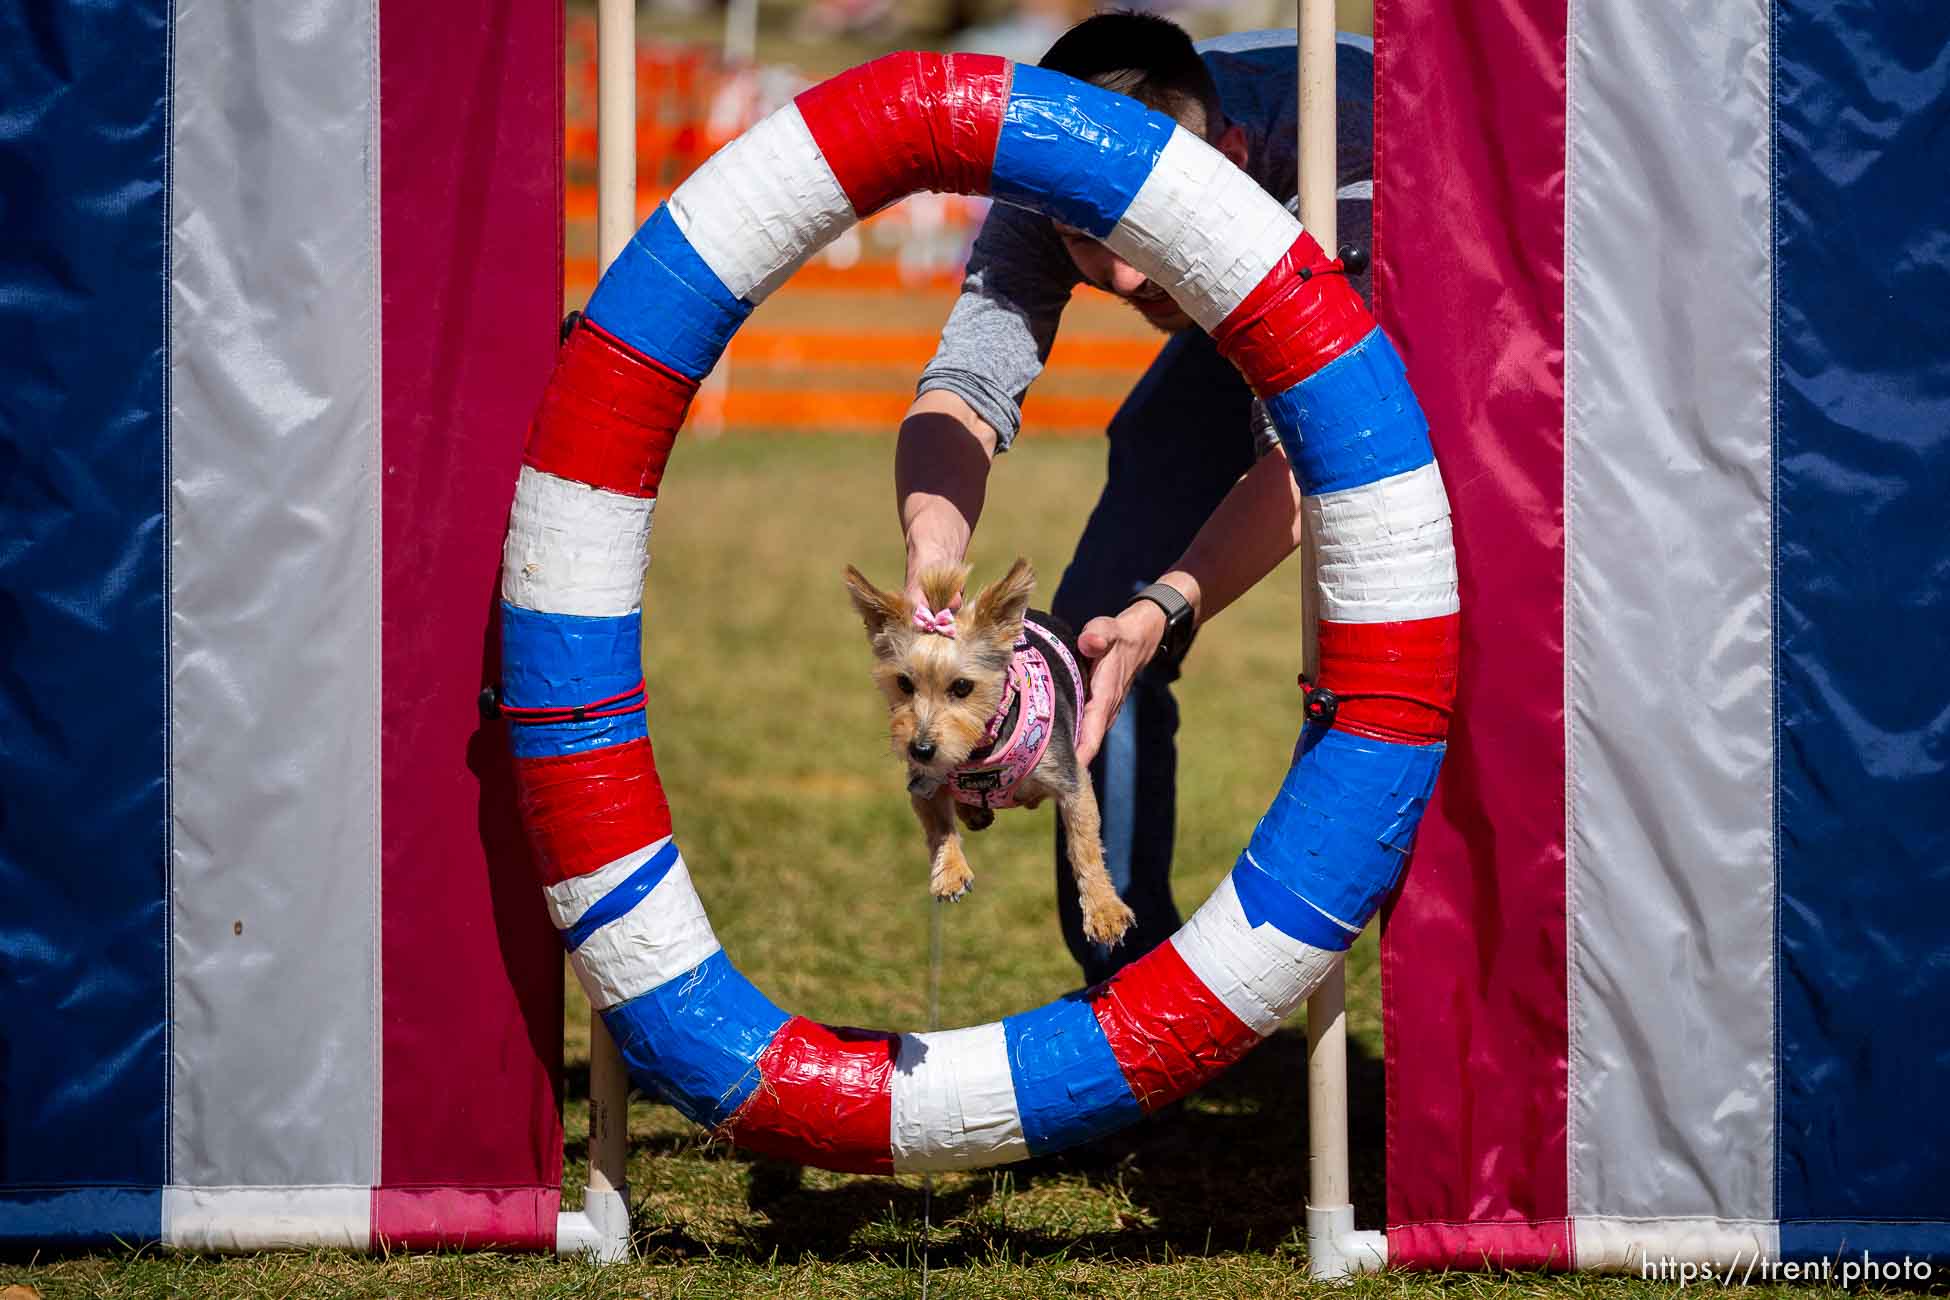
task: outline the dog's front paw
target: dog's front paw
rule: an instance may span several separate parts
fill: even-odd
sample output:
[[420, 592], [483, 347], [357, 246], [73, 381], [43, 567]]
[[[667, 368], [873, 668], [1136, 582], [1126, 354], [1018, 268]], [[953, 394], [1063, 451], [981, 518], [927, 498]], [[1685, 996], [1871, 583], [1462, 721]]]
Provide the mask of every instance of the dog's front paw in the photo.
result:
[[1106, 897], [1082, 899], [1083, 927], [1086, 937], [1094, 943], [1114, 947], [1123, 937], [1135, 920], [1133, 910], [1113, 892]]
[[958, 901], [972, 888], [973, 874], [965, 859], [958, 854], [945, 855], [932, 873], [930, 883], [931, 894], [937, 900]]

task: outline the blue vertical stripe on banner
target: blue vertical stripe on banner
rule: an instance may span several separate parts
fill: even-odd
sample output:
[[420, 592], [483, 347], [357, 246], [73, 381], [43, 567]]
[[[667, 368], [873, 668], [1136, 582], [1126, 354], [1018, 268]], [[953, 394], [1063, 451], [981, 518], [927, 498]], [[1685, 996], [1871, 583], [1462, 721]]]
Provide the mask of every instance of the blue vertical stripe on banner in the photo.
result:
[[1777, 705], [1780, 984], [1778, 1206], [1783, 1254], [1791, 1257], [1950, 1254], [1950, 1110], [1939, 1099], [1950, 1070], [1950, 946], [1944, 941], [1950, 896], [1950, 549], [1943, 523], [1950, 485], [1950, 253], [1945, 234], [1945, 177], [1950, 175], [1950, 7], [1784, 1], [1775, 10]]
[[0, 422], [0, 1242], [156, 1239], [164, 1180], [167, 1017], [165, 735], [166, 389], [167, 2], [154, 0], [90, 6], [31, 0], [0, 8]]

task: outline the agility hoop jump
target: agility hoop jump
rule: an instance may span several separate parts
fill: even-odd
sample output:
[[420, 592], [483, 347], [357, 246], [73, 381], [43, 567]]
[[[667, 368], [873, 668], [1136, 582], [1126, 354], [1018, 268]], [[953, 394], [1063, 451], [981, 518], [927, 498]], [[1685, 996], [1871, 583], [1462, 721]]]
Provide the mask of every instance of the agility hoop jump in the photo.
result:
[[[1457, 670], [1459, 604], [1447, 498], [1403, 363], [1332, 261], [1284, 208], [1203, 141], [1136, 102], [1050, 71], [985, 56], [902, 53], [876, 60], [810, 89], [721, 150], [661, 205], [610, 269], [567, 338], [529, 434], [503, 557], [503, 684], [524, 824], [573, 968], [621, 1051], [633, 1081], [723, 1137], [762, 1153], [846, 1172], [970, 1169], [1053, 1152], [1113, 1131], [1199, 1088], [1279, 1027], [1332, 968], [1397, 880], [1442, 760]], [[986, 1026], [906, 1034], [828, 1027], [779, 1010], [734, 968], [716, 940], [677, 844], [646, 728], [640, 609], [655, 498], [689, 401], [752, 308], [854, 221], [918, 190], [991, 195], [1086, 231], [1170, 292], [1267, 403], [1303, 491], [1319, 553], [1320, 658], [1292, 768], [1231, 873], [1175, 936], [1101, 985]]]

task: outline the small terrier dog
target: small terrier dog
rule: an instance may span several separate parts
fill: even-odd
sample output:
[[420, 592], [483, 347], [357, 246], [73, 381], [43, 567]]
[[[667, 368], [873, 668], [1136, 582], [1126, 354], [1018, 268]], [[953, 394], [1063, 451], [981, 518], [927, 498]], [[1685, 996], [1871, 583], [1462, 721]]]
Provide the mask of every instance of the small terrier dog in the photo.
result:
[[908, 765], [910, 800], [928, 841], [933, 897], [957, 901], [971, 886], [973, 878], [955, 825], [957, 816], [971, 832], [988, 828], [998, 807], [1036, 807], [1051, 796], [1058, 801], [1088, 939], [1108, 946], [1121, 940], [1134, 916], [1112, 886], [1103, 859], [1099, 811], [1089, 773], [1076, 762], [1075, 745], [1085, 686], [1066, 628], [1028, 606], [1035, 579], [1030, 563], [1019, 557], [1004, 577], [981, 591], [959, 616], [950, 610], [969, 573], [965, 567], [929, 569], [920, 575], [925, 604], [917, 609], [903, 596], [879, 590], [849, 564], [844, 580], [867, 632], [875, 660], [874, 677], [889, 705], [891, 749]]

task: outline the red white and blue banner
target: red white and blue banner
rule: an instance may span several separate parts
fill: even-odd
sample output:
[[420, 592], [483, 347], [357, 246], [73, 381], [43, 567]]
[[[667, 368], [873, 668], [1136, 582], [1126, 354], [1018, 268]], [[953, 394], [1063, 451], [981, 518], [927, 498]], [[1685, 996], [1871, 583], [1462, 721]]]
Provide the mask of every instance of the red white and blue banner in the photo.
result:
[[0, 11], [0, 173], [6, 235], [0, 242], [0, 1032], [0, 1242], [159, 1241], [189, 1247], [249, 1248], [282, 1242], [554, 1245], [559, 1183], [560, 950], [534, 895], [502, 735], [481, 729], [475, 696], [499, 671], [490, 627], [501, 541], [525, 423], [553, 362], [561, 280], [561, 8], [327, 0], [305, 5], [86, 4], [32, 3]]
[[1378, 306], [1427, 410], [1453, 506], [1464, 599], [1463, 672], [1448, 762], [1384, 939], [1390, 1263], [1644, 1268], [1646, 1261], [1917, 1257], [1950, 1253], [1950, 946], [1950, 701], [1941, 660], [1950, 639], [1950, 260], [1944, 243], [1950, 152], [1950, 8], [1722, 0], [1647, 5], [1631, 0], [1381, 0], [1376, 10]]

